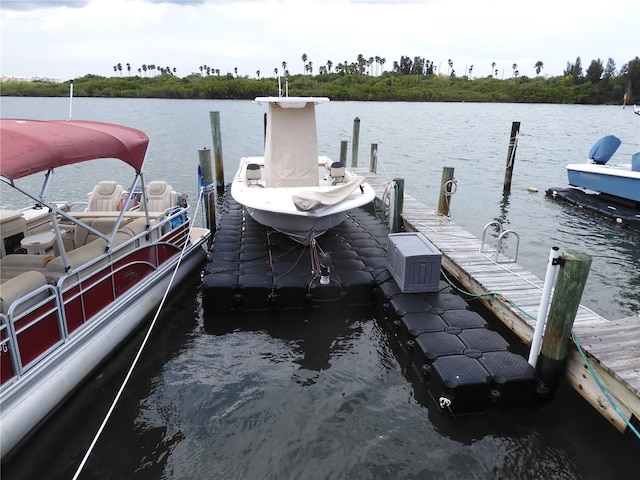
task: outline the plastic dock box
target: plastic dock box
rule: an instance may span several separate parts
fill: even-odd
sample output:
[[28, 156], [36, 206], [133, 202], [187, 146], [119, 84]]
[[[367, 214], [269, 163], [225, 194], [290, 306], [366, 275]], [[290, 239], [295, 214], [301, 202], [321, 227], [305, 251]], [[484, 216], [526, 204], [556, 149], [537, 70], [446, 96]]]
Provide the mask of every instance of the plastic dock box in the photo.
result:
[[440, 269], [442, 256], [439, 250], [422, 234], [418, 232], [388, 234], [387, 262], [389, 271], [403, 293], [425, 293], [438, 291], [439, 287]]

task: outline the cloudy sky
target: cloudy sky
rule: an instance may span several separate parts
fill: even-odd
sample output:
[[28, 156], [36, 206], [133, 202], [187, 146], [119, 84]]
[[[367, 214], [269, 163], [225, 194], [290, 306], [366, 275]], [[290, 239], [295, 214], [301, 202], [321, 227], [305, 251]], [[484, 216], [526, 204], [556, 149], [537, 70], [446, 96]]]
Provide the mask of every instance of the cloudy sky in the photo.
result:
[[579, 56], [585, 71], [592, 59], [613, 59], [618, 68], [640, 54], [640, 2], [636, 0], [611, 0], [597, 5], [583, 0], [540, 0], [525, 2], [504, 0], [95, 0], [0, 0], [0, 75], [21, 77], [44, 76], [65, 80], [90, 73], [105, 76], [114, 75], [113, 65], [130, 63], [134, 75], [143, 64], [175, 68], [179, 77], [198, 71], [202, 64], [221, 71], [254, 77], [259, 69], [262, 76], [273, 76], [276, 66], [282, 72], [282, 61], [293, 75], [303, 71], [302, 55], [306, 54], [315, 74], [329, 59], [332, 63], [355, 62], [358, 56], [386, 58], [384, 68], [388, 69], [403, 56], [429, 58], [444, 73], [450, 58], [458, 76], [473, 64], [473, 77], [490, 75], [494, 61], [501, 77], [511, 77], [514, 62], [521, 75], [535, 76], [534, 63], [543, 61], [542, 75], [557, 76]]

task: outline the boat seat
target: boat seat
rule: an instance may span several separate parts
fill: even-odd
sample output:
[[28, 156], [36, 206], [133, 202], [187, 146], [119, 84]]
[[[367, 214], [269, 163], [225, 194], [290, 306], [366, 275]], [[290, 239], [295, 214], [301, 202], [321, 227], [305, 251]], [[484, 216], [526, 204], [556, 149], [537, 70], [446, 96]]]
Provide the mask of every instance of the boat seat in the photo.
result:
[[120, 200], [124, 190], [122, 186], [115, 181], [100, 181], [88, 195], [88, 202], [87, 211], [117, 211], [120, 205]]
[[147, 187], [147, 194], [148, 210], [152, 212], [163, 212], [172, 207], [177, 206], [177, 201], [178, 193], [172, 189], [172, 187], [165, 181], [150, 181]]
[[248, 186], [260, 186], [258, 182], [261, 178], [261, 170], [259, 165], [255, 163], [248, 163], [246, 169], [246, 178]]
[[[41, 273], [36, 271], [26, 271], [5, 282], [0, 285], [0, 313], [7, 314], [11, 305], [19, 298], [40, 287], [47, 285], [46, 277]], [[32, 297], [27, 301], [22, 303], [20, 307], [13, 313], [17, 314], [36, 304], [47, 297], [47, 293], [44, 291]]]
[[631, 167], [631, 171], [638, 172], [640, 172], [640, 151], [632, 155]]
[[[100, 238], [99, 238], [83, 246], [77, 248], [67, 253], [67, 259], [72, 270], [74, 270], [83, 265], [98, 257], [105, 252], [106, 246], [106, 241]], [[55, 274], [60, 274], [65, 273], [64, 268], [64, 264], [62, 256], [57, 256], [46, 264], [45, 269], [48, 273]]]
[[343, 181], [345, 176], [345, 168], [341, 161], [337, 161], [332, 163], [329, 169], [329, 174], [332, 179], [334, 184], [339, 183]]

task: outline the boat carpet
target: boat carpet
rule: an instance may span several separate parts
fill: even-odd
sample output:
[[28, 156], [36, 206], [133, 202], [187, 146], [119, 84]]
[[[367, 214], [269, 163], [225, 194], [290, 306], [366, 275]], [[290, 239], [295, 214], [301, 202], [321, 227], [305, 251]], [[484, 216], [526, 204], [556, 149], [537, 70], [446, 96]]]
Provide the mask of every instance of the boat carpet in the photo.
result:
[[616, 202], [615, 200], [602, 194], [594, 193], [588, 193], [580, 189], [568, 187], [569, 188], [555, 188], [546, 190], [546, 196], [564, 201], [575, 206], [594, 212], [614, 222], [636, 230], [640, 230], [640, 208], [634, 208], [633, 203], [625, 204]]

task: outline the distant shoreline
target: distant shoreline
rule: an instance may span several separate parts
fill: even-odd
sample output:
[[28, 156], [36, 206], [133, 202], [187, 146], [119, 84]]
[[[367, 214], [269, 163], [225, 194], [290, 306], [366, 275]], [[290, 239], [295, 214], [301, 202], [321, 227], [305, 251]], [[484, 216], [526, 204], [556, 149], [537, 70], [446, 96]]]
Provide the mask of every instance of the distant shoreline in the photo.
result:
[[[478, 78], [404, 74], [386, 72], [378, 76], [346, 74], [294, 75], [286, 79], [237, 77], [230, 74], [220, 76], [193, 74], [183, 78], [167, 73], [151, 77], [132, 76], [104, 77], [89, 74], [73, 80], [73, 96], [78, 97], [197, 99], [252, 99], [257, 96], [278, 94], [279, 87], [291, 96], [304, 95], [326, 96], [337, 101], [387, 101], [434, 102], [537, 103], [606, 105], [621, 105], [625, 100], [630, 105], [640, 102], [640, 58], [637, 66], [623, 75], [611, 76], [593, 81], [568, 75], [560, 77], [532, 77], [520, 76], [502, 80], [491, 77]], [[1, 84], [0, 95], [16, 97], [69, 97], [71, 81], [57, 82], [48, 80], [28, 81], [5, 80]]]

